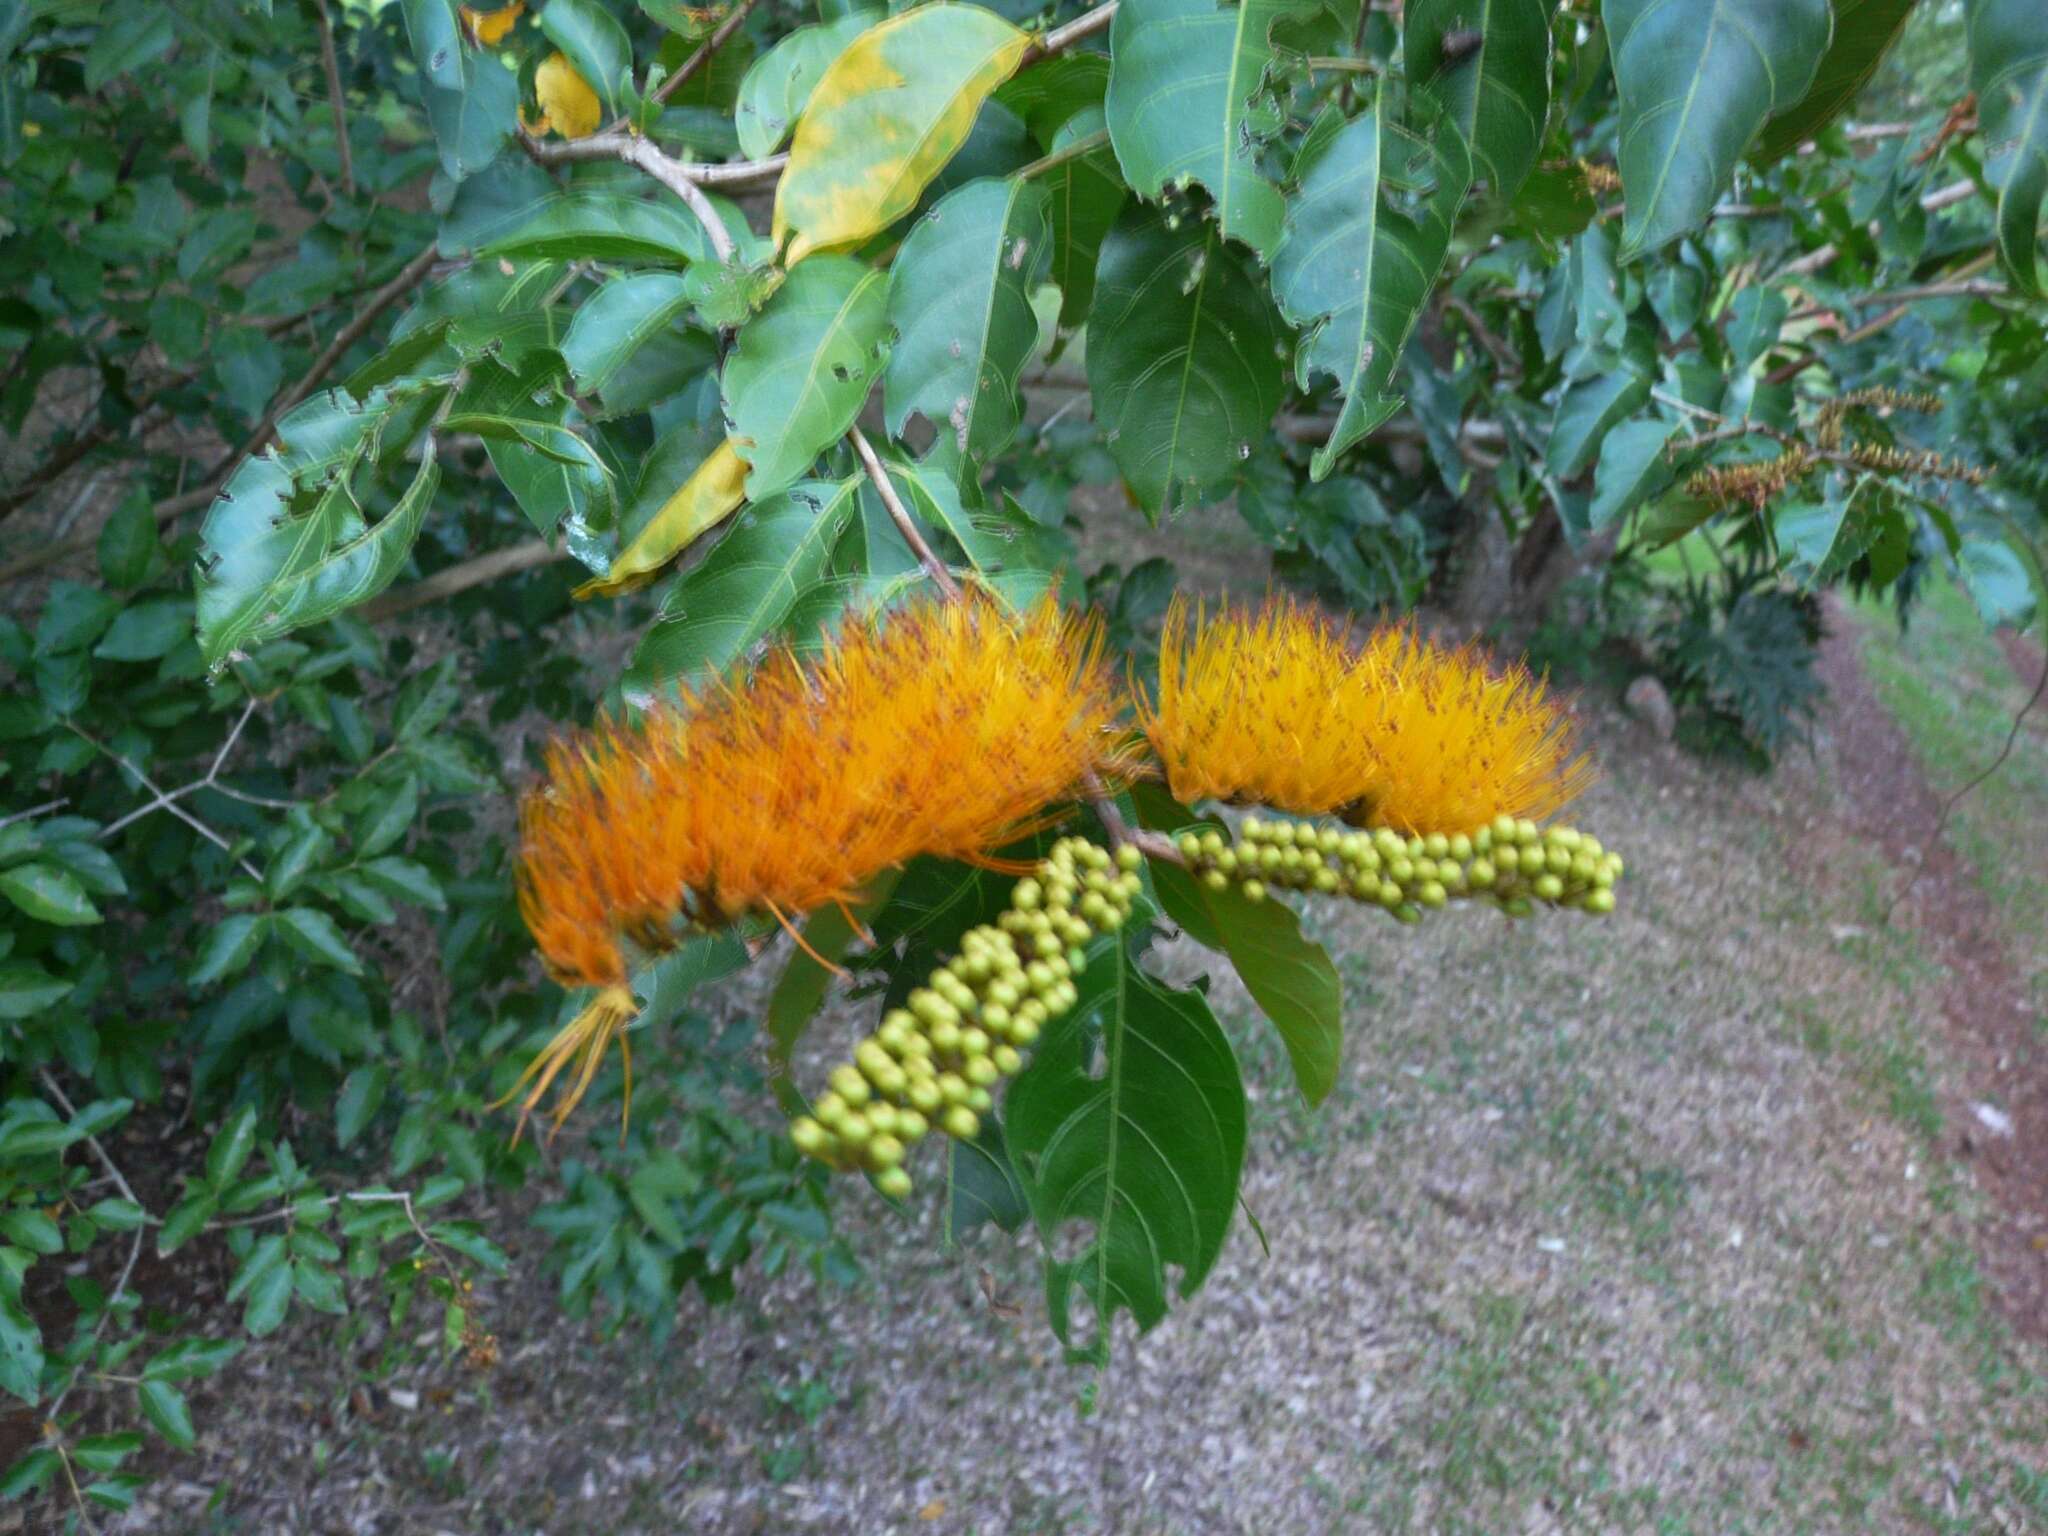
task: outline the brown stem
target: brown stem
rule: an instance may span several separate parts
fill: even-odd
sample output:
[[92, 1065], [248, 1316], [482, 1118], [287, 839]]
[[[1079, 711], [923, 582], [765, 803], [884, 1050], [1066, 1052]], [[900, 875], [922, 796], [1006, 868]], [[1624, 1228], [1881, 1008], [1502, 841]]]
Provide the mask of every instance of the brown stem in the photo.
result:
[[1027, 46], [1018, 64], [1019, 71], [1040, 60], [1060, 53], [1109, 26], [1118, 8], [1114, 0], [1107, 4], [1099, 6], [1071, 22], [1047, 32]]
[[704, 193], [694, 173], [714, 168], [693, 166], [672, 159], [651, 140], [626, 132], [608, 132], [574, 140], [542, 142], [522, 132], [521, 143], [529, 157], [544, 165], [614, 159], [635, 166], [682, 198], [705, 231], [706, 236], [720, 262], [730, 262], [735, 250], [731, 235]]
[[340, 168], [344, 191], [351, 198], [355, 197], [356, 189], [343, 92], [327, 0], [314, 0], [321, 41], [322, 60], [334, 124]]
[[929, 546], [897, 494], [894, 486], [864, 434], [854, 425], [846, 434], [896, 526], [928, 575], [950, 601], [962, 596], [960, 586]]
[[[673, 92], [704, 69], [712, 59], [744, 22], [759, 0], [739, 0], [739, 2], [699, 48], [670, 76], [657, 87], [652, 96], [653, 103], [664, 104]], [[616, 129], [624, 124], [622, 119], [609, 126]]]
[[356, 613], [367, 622], [375, 622], [406, 613], [500, 578], [549, 564], [568, 555], [566, 549], [558, 549], [539, 539], [532, 539], [450, 566], [413, 585], [387, 593], [363, 605]]

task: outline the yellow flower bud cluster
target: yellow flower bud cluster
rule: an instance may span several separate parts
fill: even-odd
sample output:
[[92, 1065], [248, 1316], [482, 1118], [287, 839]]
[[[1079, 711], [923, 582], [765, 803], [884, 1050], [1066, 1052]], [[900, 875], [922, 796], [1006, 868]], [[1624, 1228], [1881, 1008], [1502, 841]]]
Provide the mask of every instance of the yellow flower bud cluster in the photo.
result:
[[1622, 857], [1605, 849], [1597, 839], [1564, 825], [1539, 829], [1533, 821], [1504, 816], [1469, 833], [1404, 837], [1384, 827], [1370, 832], [1311, 822], [1244, 817], [1234, 843], [1215, 830], [1180, 835], [1177, 847], [1198, 879], [1214, 891], [1237, 885], [1247, 899], [1259, 901], [1275, 888], [1344, 896], [1379, 905], [1403, 922], [1417, 922], [1424, 910], [1440, 908], [1455, 899], [1490, 901], [1511, 916], [1527, 916], [1539, 903], [1604, 915], [1614, 910], [1614, 887], [1624, 869]]
[[854, 1048], [852, 1061], [832, 1070], [826, 1091], [790, 1127], [796, 1149], [835, 1168], [867, 1170], [883, 1195], [901, 1199], [911, 1191], [908, 1150], [934, 1129], [961, 1140], [973, 1139], [993, 1104], [993, 1086], [1016, 1073], [1046, 1024], [1075, 1005], [1079, 995], [1074, 978], [1085, 966], [1084, 947], [1097, 935], [1121, 928], [1141, 887], [1138, 850], [1125, 846], [1114, 856], [1086, 839], [1071, 837], [1057, 842], [1031, 875], [1017, 881], [1009, 907], [994, 924], [979, 925], [962, 935], [959, 956], [938, 968]]

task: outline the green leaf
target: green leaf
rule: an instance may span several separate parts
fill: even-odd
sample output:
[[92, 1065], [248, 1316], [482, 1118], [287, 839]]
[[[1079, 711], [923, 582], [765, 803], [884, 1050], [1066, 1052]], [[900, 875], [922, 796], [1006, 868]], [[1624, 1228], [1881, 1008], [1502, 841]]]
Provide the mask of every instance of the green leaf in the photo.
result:
[[167, 1256], [197, 1235], [216, 1212], [219, 1197], [210, 1190], [203, 1189], [189, 1195], [168, 1213], [158, 1235], [157, 1251], [160, 1256]]
[[1546, 463], [1552, 474], [1564, 479], [1572, 478], [1593, 463], [1609, 430], [1635, 412], [1650, 398], [1651, 380], [1631, 361], [1615, 366], [1610, 372], [1569, 385], [1560, 399], [1546, 450]]
[[32, 1252], [46, 1256], [61, 1252], [64, 1246], [63, 1233], [57, 1222], [41, 1210], [30, 1207], [16, 1207], [0, 1215], [0, 1233], [8, 1241]]
[[1219, 1254], [1235, 1211], [1246, 1129], [1245, 1091], [1230, 1044], [1199, 992], [1171, 990], [1139, 968], [1117, 936], [1092, 946], [1077, 1005], [1046, 1028], [1033, 1060], [1007, 1091], [1005, 1128], [1009, 1151], [1045, 1244], [1071, 1247], [1073, 1222], [1092, 1228], [1085, 1245], [1069, 1260], [1046, 1259], [1047, 1297], [1051, 1323], [1063, 1342], [1073, 1343], [1072, 1292], [1078, 1286], [1096, 1311], [1095, 1354], [1105, 1356], [1115, 1310], [1129, 1310], [1142, 1332], [1166, 1315], [1169, 1267], [1178, 1271], [1178, 1293], [1184, 1298], [1197, 1290]]
[[[1484, 174], [1496, 199], [1512, 200], [1536, 162], [1550, 100], [1551, 0], [1422, 0], [1410, 0], [1402, 34], [1407, 78], [1443, 109], [1469, 147], [1476, 174]], [[1476, 44], [1449, 50], [1444, 45], [1455, 34], [1476, 35]]]
[[1198, 941], [1227, 955], [1256, 1004], [1280, 1034], [1302, 1094], [1310, 1105], [1321, 1105], [1337, 1082], [1342, 1050], [1342, 988], [1338, 973], [1323, 946], [1304, 937], [1295, 911], [1282, 901], [1249, 902], [1234, 883], [1217, 892], [1206, 888], [1185, 871], [1169, 864], [1154, 864], [1152, 877], [1164, 911]]
[[35, 861], [0, 871], [0, 893], [30, 917], [58, 926], [80, 926], [100, 923], [104, 919], [76, 877], [68, 871], [40, 861]]
[[94, 650], [94, 656], [103, 660], [134, 661], [156, 660], [166, 655], [191, 633], [193, 612], [191, 600], [181, 597], [167, 597], [141, 601], [123, 610]]
[[2015, 287], [2037, 299], [2048, 298], [2040, 257], [2040, 232], [2044, 202], [2048, 200], [2048, 31], [2037, 0], [1971, 0], [1967, 16], [1971, 87], [1977, 95], [1983, 134], [2005, 165], [1998, 205], [1998, 245], [2001, 263]]
[[274, 342], [258, 327], [232, 327], [216, 337], [211, 349], [213, 371], [227, 400], [248, 420], [259, 418], [277, 392], [283, 377], [283, 356]]
[[386, 856], [361, 863], [356, 868], [356, 874], [386, 896], [436, 912], [446, 910], [446, 901], [439, 883], [425, 866], [413, 860], [394, 856]]
[[1433, 289], [1469, 184], [1470, 165], [1456, 136], [1441, 132], [1434, 144], [1393, 123], [1386, 113], [1383, 82], [1371, 110], [1318, 141], [1297, 171], [1301, 188], [1286, 213], [1286, 236], [1274, 261], [1273, 282], [1284, 315], [1304, 332], [1297, 349], [1296, 373], [1304, 390], [1315, 372], [1337, 379], [1342, 397], [1337, 423], [1310, 463], [1313, 478], [1324, 479], [1342, 453], [1396, 412], [1401, 401], [1388, 390], [1402, 350]]
[[363, 974], [361, 963], [330, 916], [316, 909], [297, 907], [274, 914], [275, 930], [287, 943], [315, 962], [355, 975]]
[[356, 1138], [374, 1117], [384, 1098], [387, 1080], [387, 1071], [382, 1065], [372, 1064], [356, 1068], [345, 1078], [336, 1098], [336, 1138], [338, 1146], [345, 1148]]
[[402, 0], [402, 7], [415, 60], [423, 77], [434, 85], [446, 90], [461, 91], [466, 83], [464, 51], [454, 0]]
[[560, 348], [580, 394], [597, 394], [641, 346], [674, 323], [692, 301], [682, 276], [664, 272], [645, 272], [614, 276], [578, 308]]
[[1987, 626], [2023, 626], [2035, 612], [2035, 594], [2026, 563], [2006, 541], [1983, 537], [1966, 537], [1958, 554], [1958, 565], [1966, 588]]
[[1847, 514], [1847, 502], [1835, 496], [1818, 503], [1807, 501], [1779, 502], [1770, 511], [1772, 534], [1789, 568], [1803, 571], [1810, 586], [1827, 569]]
[[217, 669], [236, 651], [330, 617], [371, 598], [391, 583], [408, 558], [439, 482], [439, 463], [429, 442], [408, 489], [375, 524], [366, 524], [354, 501], [347, 472], [338, 475], [304, 516], [286, 515], [284, 506], [290, 475], [270, 457], [246, 461], [214, 504], [202, 531], [204, 552], [211, 560], [198, 575], [198, 620], [202, 655]]
[[1763, 130], [1751, 154], [1761, 163], [1771, 163], [1817, 135], [1853, 103], [1902, 32], [1917, 0], [1833, 0], [1834, 32], [1810, 88], [1795, 105], [1778, 113]]
[[622, 684], [630, 702], [643, 705], [673, 681], [693, 681], [732, 665], [760, 639], [783, 624], [800, 597], [825, 578], [834, 549], [855, 515], [863, 476], [840, 482], [804, 482], [743, 510], [707, 557], [670, 586], [655, 621], [638, 644]]
[[[1062, 292], [1059, 326], [1071, 330], [1086, 321], [1093, 303], [1097, 265], [1102, 241], [1115, 223], [1128, 195], [1111, 147], [1106, 146], [1053, 167], [1036, 178], [1046, 191], [1052, 231], [1051, 279]], [[1059, 127], [1046, 147], [1056, 154], [1105, 129], [1106, 121], [1100, 105], [1083, 108]]]
[[87, 93], [98, 93], [107, 82], [139, 70], [167, 52], [176, 40], [173, 11], [153, 0], [131, 0], [115, 8], [98, 29], [84, 57], [84, 85]]
[[1110, 76], [1105, 105], [1106, 122], [1127, 182], [1140, 197], [1158, 200], [1167, 189], [1198, 182], [1210, 192], [1224, 234], [1249, 246], [1263, 262], [1271, 260], [1281, 239], [1284, 204], [1280, 189], [1259, 173], [1265, 145], [1285, 124], [1284, 93], [1276, 83], [1282, 64], [1270, 37], [1275, 24], [1305, 12], [1300, 0], [1249, 0], [1222, 6], [1214, 0], [1123, 0], [1112, 23]]
[[862, 8], [824, 23], [796, 28], [752, 64], [741, 81], [735, 108], [735, 118], [741, 154], [749, 159], [761, 159], [773, 154], [788, 136], [819, 78], [844, 48], [877, 20], [881, 12]]
[[289, 1262], [278, 1262], [266, 1269], [248, 1292], [243, 1321], [245, 1329], [254, 1337], [263, 1337], [274, 1332], [284, 1321], [294, 1289], [294, 1265]]
[[422, 81], [423, 104], [437, 143], [441, 167], [447, 177], [458, 182], [490, 165], [517, 129], [518, 87], [516, 76], [493, 59], [479, 60], [465, 89], [450, 90]]
[[1263, 286], [1223, 242], [1213, 222], [1188, 218], [1172, 221], [1158, 209], [1133, 202], [1102, 244], [1086, 362], [1095, 413], [1114, 459], [1139, 506], [1153, 515], [1215, 494], [1232, 483], [1242, 462], [1267, 435], [1283, 394], [1281, 354], [1285, 333]]
[[198, 1379], [216, 1373], [244, 1349], [242, 1341], [184, 1338], [169, 1346], [156, 1355], [143, 1370], [143, 1379], [153, 1381], [172, 1381]]
[[791, 268], [816, 251], [853, 247], [885, 229], [914, 208], [924, 190], [965, 142], [987, 95], [1014, 71], [1030, 40], [1024, 32], [982, 7], [938, 0], [898, 14], [865, 30], [842, 50], [820, 76], [797, 123], [788, 165], [777, 186], [772, 228], [775, 245]]
[[97, 542], [97, 556], [102, 577], [110, 586], [133, 587], [147, 579], [160, 547], [150, 503], [146, 494], [134, 493], [123, 499], [103, 527]]
[[1597, 532], [1622, 518], [1670, 484], [1675, 475], [1664, 450], [1677, 429], [1673, 423], [1657, 419], [1644, 419], [1626, 423], [1608, 432], [1601, 444], [1595, 478], [1595, 490], [1588, 518], [1589, 531]]
[[40, 1400], [40, 1387], [44, 1358], [40, 1328], [19, 1303], [4, 1291], [0, 1291], [0, 1388], [32, 1407]]
[[986, 1223], [1006, 1232], [1015, 1232], [1031, 1214], [1029, 1203], [1005, 1147], [1000, 1123], [992, 1119], [985, 1122], [977, 1139], [967, 1142], [947, 1141], [949, 1205], [947, 1230], [955, 1241]]
[[1039, 338], [1030, 295], [1048, 279], [1052, 252], [1048, 194], [1035, 182], [975, 180], [945, 195], [912, 227], [894, 262], [886, 319], [897, 335], [883, 378], [887, 430], [900, 437], [912, 414], [920, 414], [937, 432], [936, 452], [981, 464], [1009, 445], [1023, 416], [1017, 381]]
[[227, 917], [210, 930], [201, 948], [198, 960], [186, 978], [188, 986], [195, 988], [205, 987], [238, 973], [252, 960], [266, 933], [266, 919], [259, 915], [244, 913]]
[[615, 194], [571, 191], [548, 197], [530, 205], [531, 212], [505, 233], [495, 234], [479, 253], [486, 256], [559, 258], [572, 260], [635, 261], [679, 266], [715, 257], [702, 226], [679, 204], [650, 202]]
[[121, 612], [123, 604], [120, 595], [66, 581], [53, 583], [35, 632], [34, 653], [38, 658], [78, 651], [96, 640]]
[[632, 65], [632, 46], [626, 31], [600, 0], [552, 0], [538, 13], [541, 31], [567, 58], [600, 99], [608, 113], [617, 114], [623, 105], [621, 88], [629, 82]]
[[33, 961], [10, 958], [0, 960], [0, 1020], [19, 1020], [28, 1018], [49, 1008], [71, 992], [74, 983], [54, 977]]
[[195, 1429], [186, 1399], [178, 1389], [164, 1381], [144, 1379], [137, 1388], [138, 1404], [145, 1418], [169, 1442], [183, 1450], [192, 1450], [196, 1442]]
[[758, 501], [794, 483], [808, 471], [813, 461], [850, 428], [886, 358], [888, 274], [846, 256], [816, 258], [795, 269], [762, 311], [742, 329], [722, 375], [722, 398], [735, 449], [748, 461], [747, 496]]
[[255, 1105], [245, 1105], [224, 1124], [211, 1141], [206, 1159], [207, 1182], [218, 1191], [234, 1180], [246, 1164], [255, 1144], [258, 1117]]
[[1811, 85], [1832, 32], [1829, 0], [1608, 0], [1604, 13], [1620, 107], [1619, 163], [1627, 209], [1620, 255], [1625, 261], [1659, 248], [1704, 222], [1739, 160], [1768, 117], [1797, 103]]
[[1784, 293], [1775, 288], [1749, 287], [1737, 292], [1730, 306], [1726, 335], [1736, 371], [1748, 369], [1775, 345], [1789, 312], [1789, 303]]

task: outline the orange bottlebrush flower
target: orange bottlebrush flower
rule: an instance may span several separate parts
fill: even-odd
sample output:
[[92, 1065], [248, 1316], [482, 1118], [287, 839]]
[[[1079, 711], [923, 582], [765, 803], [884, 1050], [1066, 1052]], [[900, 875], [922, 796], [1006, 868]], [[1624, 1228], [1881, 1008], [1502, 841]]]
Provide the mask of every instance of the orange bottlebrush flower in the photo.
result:
[[1176, 599], [1162, 635], [1159, 704], [1140, 707], [1142, 722], [1175, 797], [1261, 804], [1303, 815], [1340, 814], [1357, 825], [1389, 826], [1407, 834], [1470, 832], [1501, 814], [1539, 819], [1561, 808], [1590, 782], [1590, 764], [1572, 754], [1570, 725], [1542, 685], [1520, 666], [1496, 671], [1477, 648], [1445, 649], [1406, 626], [1383, 626], [1355, 649], [1348, 625], [1326, 618], [1290, 597], [1275, 596], [1255, 611], [1226, 607], [1211, 617]]
[[[884, 618], [852, 619], [810, 659], [779, 649], [749, 675], [729, 677], [648, 715], [638, 729], [609, 722], [549, 748], [547, 780], [522, 802], [519, 888], [522, 911], [550, 971], [565, 984], [603, 987], [598, 1006], [616, 1013], [629, 973], [628, 944], [646, 953], [669, 949], [685, 929], [720, 927], [752, 913], [788, 919], [831, 902], [852, 903], [873, 875], [923, 853], [971, 860], [1017, 835], [1090, 773], [1116, 769], [1119, 698], [1096, 623], [1068, 616], [1051, 594], [1019, 616], [977, 592], [953, 602], [925, 602]], [[611, 1032], [587, 1014], [542, 1053], [554, 1069], [593, 1039], [600, 1054]], [[571, 1106], [591, 1075], [587, 1069], [568, 1095]], [[544, 1075], [526, 1102], [529, 1110], [548, 1082]]]
[[1212, 615], [1178, 597], [1171, 603], [1161, 636], [1157, 707], [1138, 699], [1139, 717], [1175, 797], [1187, 805], [1201, 799], [1259, 803], [1307, 814], [1326, 814], [1355, 802], [1361, 793], [1363, 759], [1358, 741], [1333, 717], [1356, 662], [1349, 628], [1286, 596], [1275, 596], [1256, 611], [1225, 606]]
[[1497, 669], [1475, 644], [1448, 650], [1405, 624], [1376, 630], [1361, 657], [1355, 687], [1364, 694], [1363, 710], [1346, 713], [1361, 728], [1374, 760], [1374, 786], [1348, 817], [1357, 824], [1389, 827], [1409, 835], [1470, 832], [1502, 815], [1541, 821], [1577, 797], [1593, 780], [1591, 761], [1575, 751], [1573, 725], [1543, 683], [1518, 663]]

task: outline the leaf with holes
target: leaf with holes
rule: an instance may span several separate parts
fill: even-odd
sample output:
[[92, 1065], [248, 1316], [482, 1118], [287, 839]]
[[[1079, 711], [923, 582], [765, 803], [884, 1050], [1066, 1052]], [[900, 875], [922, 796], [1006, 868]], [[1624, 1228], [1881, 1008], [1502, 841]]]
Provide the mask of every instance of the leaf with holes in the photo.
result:
[[1330, 134], [1312, 135], [1299, 174], [1301, 191], [1287, 209], [1286, 236], [1274, 261], [1274, 288], [1288, 321], [1305, 329], [1297, 350], [1296, 373], [1304, 389], [1315, 372], [1339, 381], [1342, 399], [1336, 424], [1310, 462], [1313, 478], [1325, 478], [1343, 452], [1394, 414], [1401, 400], [1388, 390], [1401, 352], [1434, 287], [1470, 177], [1470, 163], [1456, 135], [1440, 131], [1432, 142], [1394, 123], [1387, 114], [1383, 84], [1372, 109]]
[[1265, 146], [1285, 126], [1285, 81], [1271, 34], [1276, 24], [1307, 13], [1300, 0], [1249, 0], [1221, 6], [1214, 0], [1122, 0], [1112, 24], [1111, 71], [1105, 107], [1108, 130], [1129, 186], [1142, 198], [1157, 199], [1169, 188], [1199, 183], [1209, 191], [1224, 234], [1249, 246], [1263, 262], [1271, 259], [1280, 241], [1285, 203], [1279, 188], [1259, 169]]
[[1970, 80], [1977, 97], [1984, 136], [2005, 166], [1998, 204], [1998, 246], [2001, 263], [2015, 286], [2036, 298], [2048, 297], [2040, 261], [2040, 231], [2044, 202], [2048, 200], [2048, 27], [2038, 0], [1972, 0], [1968, 13]]
[[851, 427], [888, 351], [887, 274], [846, 256], [821, 257], [796, 268], [759, 314], [742, 329], [722, 376], [723, 403], [736, 450], [750, 464], [746, 494], [757, 501], [795, 482], [809, 470], [814, 460]]
[[1047, 1027], [1029, 1067], [1011, 1084], [1004, 1107], [1008, 1151], [1047, 1247], [1070, 1245], [1075, 1223], [1093, 1229], [1074, 1257], [1045, 1261], [1050, 1322], [1063, 1342], [1073, 1343], [1072, 1295], [1077, 1287], [1096, 1311], [1095, 1351], [1105, 1354], [1115, 1311], [1129, 1310], [1142, 1331], [1162, 1320], [1168, 1308], [1168, 1267], [1179, 1270], [1178, 1293], [1184, 1299], [1198, 1289], [1221, 1249], [1235, 1211], [1246, 1133], [1245, 1091], [1231, 1045], [1199, 992], [1173, 990], [1140, 968], [1121, 939], [1114, 935], [1091, 946], [1076, 1006]]
[[1266, 292], [1211, 222], [1186, 218], [1173, 221], [1155, 207], [1132, 203], [1103, 243], [1086, 361], [1095, 414], [1105, 432], [1111, 454], [1138, 504], [1152, 515], [1201, 500], [1232, 484], [1241, 464], [1266, 437], [1282, 396], [1285, 332]]
[[915, 207], [921, 194], [965, 142], [986, 97], [1014, 71], [1030, 40], [1024, 32], [982, 7], [939, 0], [893, 16], [860, 34], [840, 52], [819, 78], [797, 123], [788, 165], [777, 187], [772, 226], [774, 241], [792, 267], [814, 252], [852, 246], [885, 229]]
[[[1407, 77], [1442, 108], [1470, 148], [1475, 174], [1484, 174], [1496, 199], [1512, 199], [1534, 166], [1549, 107], [1552, 46], [1549, 0], [1410, 0], [1402, 36]], [[1446, 46], [1461, 38], [1476, 37], [1476, 45]]]
[[884, 376], [885, 421], [891, 434], [900, 437], [912, 414], [922, 415], [938, 433], [934, 450], [951, 463], [984, 462], [1009, 444], [1023, 415], [1017, 380], [1039, 337], [1030, 294], [1047, 279], [1052, 251], [1047, 193], [1035, 181], [975, 180], [947, 194], [911, 228], [893, 264], [888, 320], [897, 335]]
[[1746, 149], [1769, 117], [1798, 103], [1812, 83], [1832, 32], [1829, 0], [1608, 0], [1604, 13], [1620, 112], [1619, 164], [1627, 206], [1621, 256], [1625, 261], [1659, 248], [1704, 222]]

